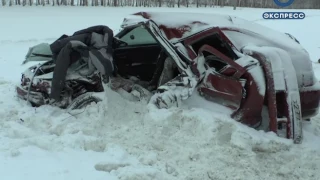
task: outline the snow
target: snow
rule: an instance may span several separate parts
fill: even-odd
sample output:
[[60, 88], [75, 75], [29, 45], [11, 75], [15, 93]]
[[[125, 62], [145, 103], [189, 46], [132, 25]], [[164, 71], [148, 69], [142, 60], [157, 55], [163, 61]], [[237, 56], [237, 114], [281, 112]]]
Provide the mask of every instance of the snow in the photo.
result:
[[[295, 69], [298, 80], [299, 85], [302, 86], [306, 81], [309, 85], [313, 85], [313, 81], [307, 82], [308, 80], [313, 78], [314, 74], [312, 70], [312, 62], [308, 60], [310, 59], [309, 55], [302, 46], [294, 41], [284, 34], [274, 33], [270, 36], [264, 36], [271, 33], [265, 33], [269, 31], [260, 31], [260, 34], [254, 34], [251, 32], [245, 30], [241, 30], [246, 33], [240, 33], [232, 31], [228, 31], [224, 31], [229, 39], [233, 42], [238, 49], [243, 49], [244, 47], [251, 46], [265, 47], [267, 48], [272, 47], [276, 47], [283, 50], [287, 51], [293, 65]], [[275, 65], [276, 68], [279, 65]], [[272, 60], [275, 61], [277, 60]]]
[[[43, 106], [39, 108], [32, 108], [15, 96], [15, 85], [19, 83], [21, 72], [32, 64], [21, 65], [28, 48], [42, 42], [51, 42], [63, 34], [71, 34], [75, 31], [92, 25], [107, 24], [117, 33], [124, 17], [128, 14], [147, 10], [140, 8], [67, 7], [1, 7], [0, 14], [1, 29], [0, 48], [0, 173], [3, 180], [34, 180], [38, 179], [59, 180], [69, 179], [98, 180], [102, 179], [141, 180], [157, 179], [162, 180], [221, 179], [244, 179], [248, 180], [267, 179], [320, 179], [320, 115], [308, 122], [304, 122], [303, 127], [304, 138], [302, 145], [294, 145], [291, 140], [279, 138], [273, 133], [253, 130], [229, 118], [230, 112], [218, 105], [204, 100], [196, 94], [187, 100], [182, 108], [163, 109], [159, 110], [146, 105], [146, 102], [133, 102], [125, 99], [115, 92], [108, 90], [105, 95], [107, 100], [70, 114], [63, 110], [49, 106]], [[278, 21], [260, 20], [262, 13], [266, 10], [238, 8], [235, 12], [226, 6], [225, 8], [174, 8], [151, 8], [146, 11], [186, 11], [231, 14], [262, 24], [274, 29], [294, 35], [309, 52], [312, 61], [316, 62], [320, 56], [318, 31], [319, 11], [305, 10], [307, 16], [305, 20]], [[320, 76], [319, 64], [313, 63], [318, 79]]]
[[[249, 73], [252, 74], [252, 77], [257, 85], [259, 92], [260, 95], [264, 96], [266, 91], [265, 77], [261, 66], [259, 66], [259, 61], [255, 59], [248, 55], [246, 55], [236, 60], [235, 62], [243, 67], [247, 67], [254, 66], [251, 68], [247, 68]], [[250, 85], [252, 85], [252, 82], [250, 82]], [[254, 65], [258, 65], [258, 67], [256, 66]]]

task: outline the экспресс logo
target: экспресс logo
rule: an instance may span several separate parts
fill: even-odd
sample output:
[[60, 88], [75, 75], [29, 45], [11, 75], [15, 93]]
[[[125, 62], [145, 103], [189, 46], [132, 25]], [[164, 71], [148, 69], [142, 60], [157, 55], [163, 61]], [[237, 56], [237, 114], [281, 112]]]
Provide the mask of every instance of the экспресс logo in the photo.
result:
[[[266, 19], [304, 19], [305, 17], [305, 13], [301, 12], [264, 12], [262, 15], [263, 18]], [[275, 4], [281, 7], [285, 7], [289, 6], [293, 4], [294, 0], [287, 0], [287, 2], [281, 2], [281, 0], [274, 0]]]

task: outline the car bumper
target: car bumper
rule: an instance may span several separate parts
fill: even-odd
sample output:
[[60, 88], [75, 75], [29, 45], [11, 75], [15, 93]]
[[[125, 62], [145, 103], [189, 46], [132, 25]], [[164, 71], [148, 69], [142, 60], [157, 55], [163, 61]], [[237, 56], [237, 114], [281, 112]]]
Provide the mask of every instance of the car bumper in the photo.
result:
[[37, 106], [37, 107], [45, 104], [44, 99], [41, 93], [39, 92], [30, 91], [29, 96], [28, 98], [28, 91], [22, 87], [20, 86], [16, 86], [16, 90], [17, 94], [18, 97], [24, 100], [25, 100], [29, 99], [28, 100], [33, 106]]

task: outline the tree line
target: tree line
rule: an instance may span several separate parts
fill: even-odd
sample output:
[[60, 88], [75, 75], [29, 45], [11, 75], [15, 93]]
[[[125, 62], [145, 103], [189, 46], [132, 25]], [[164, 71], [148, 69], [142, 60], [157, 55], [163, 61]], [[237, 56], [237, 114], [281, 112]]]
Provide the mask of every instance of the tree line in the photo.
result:
[[[213, 7], [217, 6], [221, 7], [226, 6], [233, 6], [235, 10], [237, 6], [238, 7], [242, 7], [263, 8], [280, 8], [275, 4], [274, 0], [1, 0], [1, 5], [4, 6], [98, 6], [121, 7], [125, 6], [140, 7], [188, 7]], [[320, 0], [295, 0], [293, 4], [285, 8], [294, 9], [320, 9]], [[281, 2], [288, 2], [288, 0], [278, 0]]]

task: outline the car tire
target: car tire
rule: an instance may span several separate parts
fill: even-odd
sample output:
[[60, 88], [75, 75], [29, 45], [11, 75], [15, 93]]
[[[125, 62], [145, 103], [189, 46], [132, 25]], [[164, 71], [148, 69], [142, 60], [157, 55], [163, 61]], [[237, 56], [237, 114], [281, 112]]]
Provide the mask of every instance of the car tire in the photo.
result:
[[86, 93], [84, 94], [83, 94], [74, 99], [67, 108], [68, 111], [79, 109], [85, 108], [85, 107], [89, 105], [93, 102], [97, 103], [103, 100], [97, 96], [94, 95], [94, 93]]

